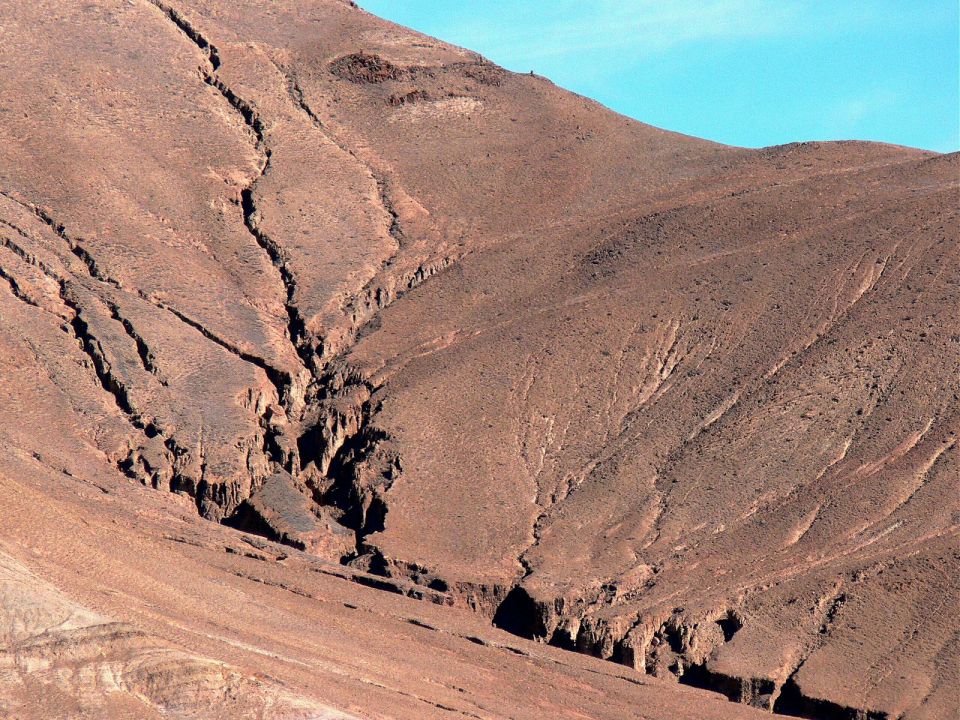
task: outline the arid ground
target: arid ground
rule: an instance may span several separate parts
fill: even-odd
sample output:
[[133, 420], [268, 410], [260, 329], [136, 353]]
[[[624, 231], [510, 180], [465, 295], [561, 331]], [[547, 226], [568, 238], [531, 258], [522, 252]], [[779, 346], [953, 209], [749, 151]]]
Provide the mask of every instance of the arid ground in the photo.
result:
[[724, 146], [639, 124], [531, 75], [513, 75], [470, 52], [377, 19], [344, 0], [0, 0], [0, 717], [24, 720], [59, 718], [517, 718], [731, 720], [781, 715], [833, 720], [954, 720], [960, 706], [960, 157], [861, 142], [797, 144], [754, 150]]

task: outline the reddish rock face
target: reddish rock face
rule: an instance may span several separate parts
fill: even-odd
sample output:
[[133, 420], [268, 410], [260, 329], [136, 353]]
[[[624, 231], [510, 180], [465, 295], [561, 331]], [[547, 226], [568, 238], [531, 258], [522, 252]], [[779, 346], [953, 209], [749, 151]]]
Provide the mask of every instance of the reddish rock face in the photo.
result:
[[0, 714], [18, 717], [265, 717], [761, 718], [772, 712], [808, 718], [949, 718], [957, 716], [960, 504], [960, 239], [958, 158], [869, 143], [804, 143], [755, 151], [726, 147], [637, 124], [536, 77], [512, 75], [474, 54], [381, 21], [339, 0], [271, 4], [220, 0], [99, 0], [83, 3], [12, 3], [0, 25], [0, 484], [5, 509], [0, 551]]

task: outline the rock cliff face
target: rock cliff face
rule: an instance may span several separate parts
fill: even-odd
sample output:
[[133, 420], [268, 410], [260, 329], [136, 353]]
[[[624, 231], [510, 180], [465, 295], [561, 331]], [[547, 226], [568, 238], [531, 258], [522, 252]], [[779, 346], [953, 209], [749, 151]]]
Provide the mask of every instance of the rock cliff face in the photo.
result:
[[45, 1], [8, 6], [0, 28], [0, 484], [11, 515], [0, 536], [4, 552], [0, 708], [17, 716], [200, 717], [674, 717], [947, 718], [959, 713], [960, 521], [960, 158], [868, 143], [804, 143], [755, 151], [726, 147], [641, 125], [534, 77], [510, 74], [474, 54], [376, 19], [346, 1], [310, 0], [281, 4], [211, 0]]

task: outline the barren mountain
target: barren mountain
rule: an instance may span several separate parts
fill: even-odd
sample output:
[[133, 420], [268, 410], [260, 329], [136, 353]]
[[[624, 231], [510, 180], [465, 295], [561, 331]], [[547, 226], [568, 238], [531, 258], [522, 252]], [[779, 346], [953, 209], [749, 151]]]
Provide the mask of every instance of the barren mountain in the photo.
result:
[[18, 718], [677, 718], [726, 720], [770, 717], [948, 720], [960, 711], [960, 157], [869, 143], [805, 143], [755, 150], [727, 147], [642, 125], [532, 75], [514, 75], [469, 52], [387, 23], [342, 0], [0, 0], [0, 498], [0, 715]]

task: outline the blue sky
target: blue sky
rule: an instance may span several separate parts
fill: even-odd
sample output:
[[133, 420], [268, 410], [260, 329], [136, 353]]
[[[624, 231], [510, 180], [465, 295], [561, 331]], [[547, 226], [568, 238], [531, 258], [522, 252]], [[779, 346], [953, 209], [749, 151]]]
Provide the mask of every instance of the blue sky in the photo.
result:
[[882, 141], [947, 152], [960, 149], [960, 3], [956, 0], [358, 0], [370, 12], [477, 51], [513, 71], [534, 71], [627, 115], [658, 126], [735, 145], [756, 147], [799, 140], [862, 139]]

